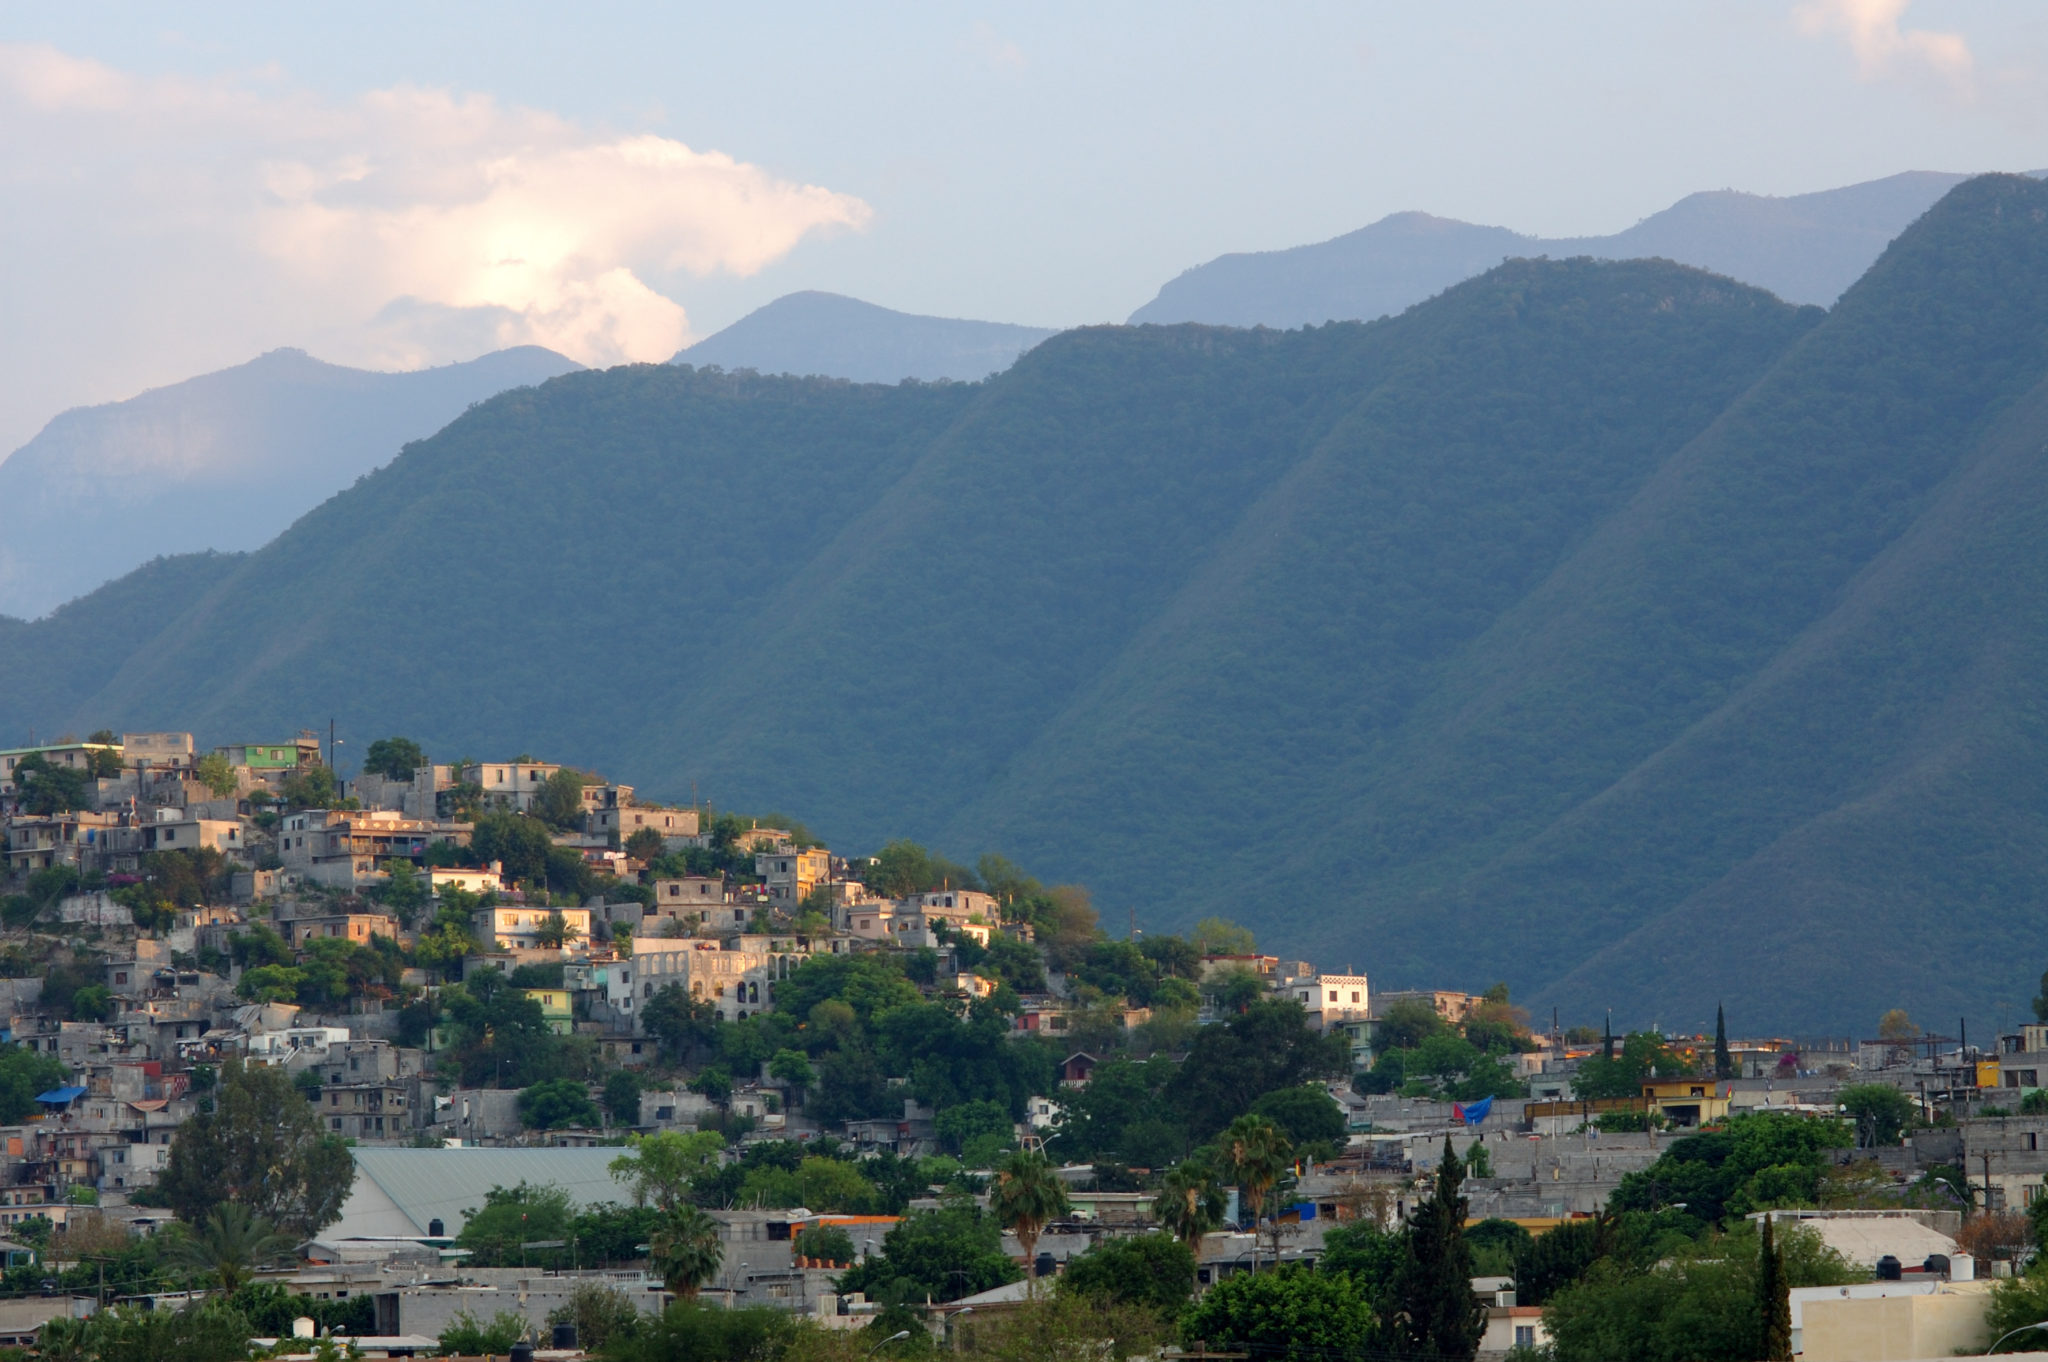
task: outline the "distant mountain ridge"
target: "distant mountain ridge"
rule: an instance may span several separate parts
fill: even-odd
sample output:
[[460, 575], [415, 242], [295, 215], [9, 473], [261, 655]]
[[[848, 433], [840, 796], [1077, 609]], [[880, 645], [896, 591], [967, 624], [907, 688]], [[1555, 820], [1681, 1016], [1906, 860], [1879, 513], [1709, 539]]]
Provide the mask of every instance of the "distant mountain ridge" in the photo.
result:
[[1056, 332], [1049, 329], [1003, 323], [942, 318], [903, 313], [841, 295], [806, 290], [781, 297], [679, 353], [672, 362], [774, 373], [835, 377], [857, 382], [894, 383], [907, 379], [976, 381], [1007, 369], [1022, 354]]
[[412, 372], [382, 373], [327, 364], [293, 348], [272, 351], [246, 364], [146, 392], [126, 401], [66, 411], [0, 464], [0, 568], [0, 615], [35, 617], [161, 554], [256, 549], [301, 515], [393, 456], [404, 443], [430, 435], [476, 401], [580, 367], [540, 347], [518, 347], [463, 363]]
[[1051, 338], [986, 383], [877, 386], [666, 365], [574, 374], [492, 398], [322, 505], [261, 551], [158, 561], [33, 624], [0, 619], [0, 732], [193, 727], [205, 741], [293, 731], [336, 715], [345, 737], [411, 733], [439, 757], [532, 750], [668, 795], [799, 814], [836, 849], [856, 854], [907, 834], [961, 859], [1001, 850], [1046, 879], [1089, 884], [1106, 920], [1173, 930], [1214, 912], [1245, 922], [1274, 953], [1359, 966], [1381, 987], [1511, 985], [1519, 1003], [1596, 1023], [1704, 1027], [1721, 1001], [1741, 1027], [1842, 1033], [1897, 1005], [1926, 1019], [2031, 996], [2047, 958], [2037, 911], [2048, 887], [2048, 339], [2048, 185], [1990, 175], [1948, 192], [1827, 313], [1667, 260], [1515, 259], [1391, 319], [1282, 332], [1187, 325], [1083, 328]]
[[1762, 287], [1791, 302], [1829, 305], [1875, 261], [1888, 242], [1967, 176], [1935, 172], [1907, 172], [1871, 182], [1784, 198], [1722, 190], [1692, 194], [1632, 227], [1611, 236], [1549, 239], [1412, 212], [1398, 213], [1330, 241], [1280, 250], [1226, 255], [1182, 273], [1130, 316], [1132, 324], [1186, 322], [1284, 328], [1393, 315], [1512, 256], [1670, 259]]

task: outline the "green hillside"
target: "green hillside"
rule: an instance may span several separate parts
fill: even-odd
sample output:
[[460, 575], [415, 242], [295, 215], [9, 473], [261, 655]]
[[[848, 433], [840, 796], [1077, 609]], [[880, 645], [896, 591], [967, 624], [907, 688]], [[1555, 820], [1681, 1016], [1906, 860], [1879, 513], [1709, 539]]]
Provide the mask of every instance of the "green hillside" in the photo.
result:
[[1881, 1003], [1931, 1018], [1995, 998], [2024, 1006], [2048, 954], [2029, 917], [2048, 880], [2038, 681], [2043, 675], [2048, 352], [2048, 186], [1991, 176], [1953, 190], [1827, 314], [1670, 262], [1514, 261], [1393, 319], [1288, 332], [1102, 327], [1057, 335], [987, 383], [875, 386], [659, 366], [570, 375], [484, 403], [249, 556], [161, 561], [34, 625], [0, 620], [0, 722], [8, 729], [193, 726], [204, 741], [246, 740], [337, 719], [345, 737], [410, 732], [442, 759], [530, 750], [608, 772], [653, 794], [790, 810], [847, 852], [912, 835], [964, 860], [991, 849], [1093, 888], [1106, 918], [1171, 929], [1218, 912], [1254, 926], [1267, 949], [1368, 969], [1380, 986], [1509, 984], [1537, 1004], [1681, 1026], [1729, 1010], [1782, 1028], [1867, 1027]]

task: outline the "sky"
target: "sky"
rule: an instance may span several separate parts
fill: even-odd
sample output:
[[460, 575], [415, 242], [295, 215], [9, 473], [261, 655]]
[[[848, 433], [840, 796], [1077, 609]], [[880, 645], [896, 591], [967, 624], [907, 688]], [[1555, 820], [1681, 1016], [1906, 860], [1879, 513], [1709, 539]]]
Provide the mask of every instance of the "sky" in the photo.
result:
[[1061, 326], [1121, 320], [1177, 273], [1223, 252], [1302, 245], [1412, 209], [1553, 236], [1613, 233], [1699, 189], [1803, 193], [1911, 170], [2019, 170], [2048, 166], [2048, 8], [2031, 1], [1811, 0], [1624, 3], [974, 5], [377, 4], [17, 5], [0, 17], [0, 451], [16, 448], [53, 415], [296, 346], [333, 362], [396, 369], [463, 360], [506, 344], [544, 343], [588, 364], [660, 360], [785, 292], [820, 288], [915, 312]]

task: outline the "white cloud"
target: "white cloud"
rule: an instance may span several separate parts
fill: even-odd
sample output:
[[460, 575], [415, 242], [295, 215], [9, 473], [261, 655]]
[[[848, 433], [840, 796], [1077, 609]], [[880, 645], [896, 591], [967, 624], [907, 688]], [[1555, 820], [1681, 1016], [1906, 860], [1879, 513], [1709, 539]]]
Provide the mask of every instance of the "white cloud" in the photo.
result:
[[[691, 338], [685, 309], [643, 282], [651, 272], [752, 275], [816, 232], [863, 227], [871, 211], [858, 197], [781, 179], [760, 167], [661, 136], [593, 130], [551, 113], [436, 89], [398, 87], [335, 102], [309, 95], [272, 69], [209, 80], [138, 76], [44, 46], [0, 43], [0, 120], [10, 131], [0, 155], [0, 190], [103, 245], [134, 293], [210, 297], [227, 280], [234, 290], [201, 324], [260, 317], [259, 332], [290, 316], [295, 334], [274, 337], [341, 361], [400, 368], [470, 357], [475, 342], [544, 344], [588, 364], [666, 359]], [[150, 299], [136, 296], [135, 317], [106, 316], [109, 330], [150, 316]], [[65, 296], [43, 280], [45, 298]]]
[[1975, 60], [1966, 40], [1961, 34], [1903, 27], [1902, 20], [1911, 0], [1809, 0], [1794, 11], [1801, 30], [1810, 36], [1835, 35], [1843, 39], [1855, 59], [1862, 79], [1873, 81], [1901, 76], [1934, 76], [1947, 85], [1952, 92], [1967, 98], [1974, 93]]

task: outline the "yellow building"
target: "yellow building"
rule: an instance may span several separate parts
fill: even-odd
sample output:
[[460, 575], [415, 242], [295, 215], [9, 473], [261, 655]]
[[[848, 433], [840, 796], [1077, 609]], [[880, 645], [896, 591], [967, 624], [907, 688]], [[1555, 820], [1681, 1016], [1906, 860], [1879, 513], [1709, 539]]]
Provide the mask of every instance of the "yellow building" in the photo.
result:
[[543, 989], [522, 989], [525, 996], [539, 1003], [545, 1021], [551, 1033], [558, 1035], [571, 1035], [574, 1029], [573, 1012], [568, 991], [564, 989]]
[[1643, 1096], [1650, 1109], [1662, 1115], [1667, 1123], [1675, 1127], [1695, 1127], [1725, 1119], [1729, 1115], [1730, 1101], [1713, 1079], [1679, 1079], [1646, 1082], [1642, 1086]]

